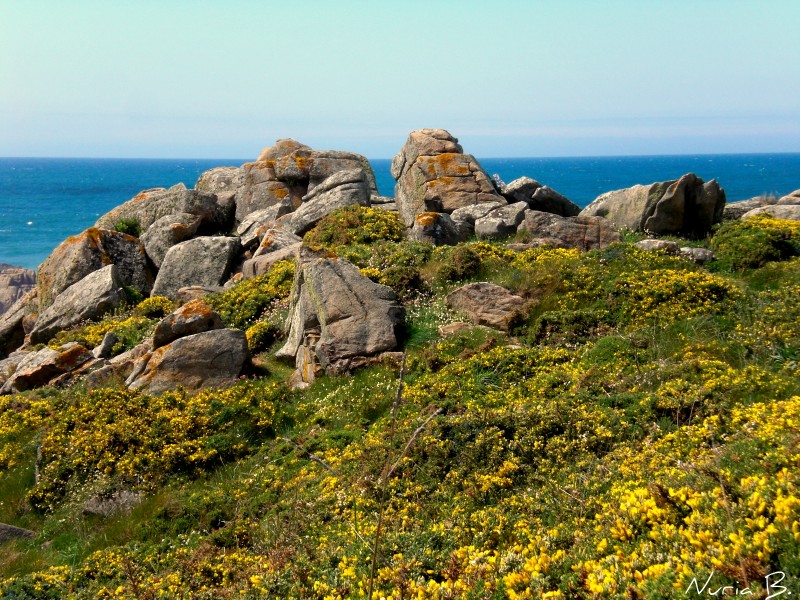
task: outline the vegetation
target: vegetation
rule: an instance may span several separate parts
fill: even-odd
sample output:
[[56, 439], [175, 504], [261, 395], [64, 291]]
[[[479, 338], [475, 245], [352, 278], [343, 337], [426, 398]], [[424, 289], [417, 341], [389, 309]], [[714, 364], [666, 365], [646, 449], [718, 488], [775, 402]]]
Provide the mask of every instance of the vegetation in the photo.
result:
[[[125, 390], [43, 389], [0, 398], [0, 520], [39, 531], [37, 539], [4, 544], [0, 562], [1, 598], [351, 598], [490, 598], [654, 598], [692, 597], [695, 588], [733, 586], [766, 598], [766, 576], [782, 571], [787, 586], [800, 576], [800, 256], [787, 249], [797, 242], [796, 224], [766, 218], [723, 226], [707, 241], [719, 259], [706, 269], [680, 257], [638, 250], [628, 242], [588, 253], [542, 248], [515, 253], [500, 244], [474, 243], [439, 249], [406, 241], [349, 239], [335, 248], [370, 277], [401, 290], [409, 315], [405, 369], [380, 364], [341, 377], [323, 377], [305, 391], [288, 392], [277, 374], [190, 396], [180, 391], [153, 397]], [[529, 299], [528, 314], [509, 335], [469, 325], [444, 338], [437, 327], [458, 320], [442, 303], [445, 292], [471, 279], [494, 281]], [[213, 298], [227, 323], [247, 329], [252, 347], [269, 348], [278, 304], [287, 297], [294, 266], [288, 263]], [[142, 503], [120, 514], [102, 517], [83, 512], [88, 497], [111, 497], [119, 489], [144, 493]]]
[[135, 218], [122, 218], [114, 225], [114, 229], [119, 232], [138, 238], [142, 231], [139, 221]]

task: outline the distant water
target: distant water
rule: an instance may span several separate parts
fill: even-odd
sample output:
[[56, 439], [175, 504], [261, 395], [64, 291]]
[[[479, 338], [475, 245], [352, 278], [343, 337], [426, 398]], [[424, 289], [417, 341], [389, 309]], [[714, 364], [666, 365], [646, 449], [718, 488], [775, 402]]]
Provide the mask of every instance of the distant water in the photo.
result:
[[[32, 268], [37, 267], [63, 238], [79, 233], [94, 223], [99, 216], [132, 197], [142, 190], [154, 187], [168, 187], [180, 182], [192, 187], [202, 171], [218, 166], [243, 164], [245, 159], [167, 160], [0, 158], [0, 262]], [[565, 195], [582, 207], [604, 192], [634, 185], [677, 178], [692, 171], [705, 180], [716, 178], [726, 191], [729, 202], [765, 194], [784, 195], [800, 187], [800, 154], [755, 154], [750, 155], [554, 158], [500, 158], [478, 159], [489, 174], [497, 174], [507, 183], [521, 176], [529, 176]], [[372, 161], [380, 193], [393, 196], [394, 181], [390, 176], [390, 160], [381, 159]]]

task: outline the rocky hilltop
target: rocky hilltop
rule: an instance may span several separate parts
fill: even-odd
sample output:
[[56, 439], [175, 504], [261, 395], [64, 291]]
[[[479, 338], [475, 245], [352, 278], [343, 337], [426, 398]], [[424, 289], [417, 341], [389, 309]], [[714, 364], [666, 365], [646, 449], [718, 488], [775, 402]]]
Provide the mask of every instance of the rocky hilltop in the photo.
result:
[[[284, 138], [262, 152], [256, 161], [236, 167], [219, 167], [202, 174], [192, 190], [180, 184], [168, 189], [147, 189], [99, 218], [94, 227], [61, 243], [38, 269], [38, 277], [19, 269], [3, 270], [0, 327], [0, 391], [9, 393], [54, 382], [68, 383], [87, 376], [94, 386], [114, 375], [133, 387], [159, 391], [180, 385], [197, 388], [233, 380], [250, 361], [243, 333], [227, 329], [209, 304], [195, 308], [209, 317], [195, 320], [162, 345], [149, 338], [121, 355], [73, 344], [37, 349], [63, 331], [121, 309], [135, 298], [166, 298], [179, 304], [230, 288], [241, 281], [267, 275], [276, 264], [289, 259], [297, 265], [285, 329], [288, 340], [276, 355], [296, 363], [293, 385], [307, 385], [321, 372], [337, 373], [402, 348], [404, 309], [393, 290], [374, 282], [342, 258], [314, 251], [302, 238], [327, 216], [347, 207], [373, 208], [399, 215], [408, 239], [438, 246], [456, 244], [470, 239], [501, 240], [516, 236], [515, 251], [544, 246], [584, 250], [601, 249], [621, 240], [620, 230], [701, 239], [724, 217], [744, 217], [765, 212], [784, 218], [796, 218], [797, 193], [778, 200], [756, 199], [726, 208], [723, 188], [689, 173], [675, 181], [660, 182], [604, 193], [583, 210], [554, 190], [526, 176], [505, 186], [487, 175], [475, 157], [465, 153], [455, 137], [441, 128], [413, 131], [392, 162], [392, 174], [397, 181], [394, 199], [378, 196], [373, 170], [365, 157], [350, 152], [314, 150], [294, 140]], [[706, 262], [711, 257], [686, 247], [685, 254]], [[183, 306], [164, 320], [181, 321]], [[492, 303], [497, 297], [490, 294], [481, 300]], [[643, 241], [644, 247], [664, 247]]]
[[250, 164], [208, 170], [193, 186], [144, 190], [62, 244], [40, 265], [36, 283], [0, 319], [0, 598], [596, 598], [661, 600], [697, 587], [748, 590], [753, 597], [770, 596], [770, 573], [800, 582], [800, 224], [800, 193], [727, 204], [721, 184], [694, 175], [607, 192], [583, 210], [533, 175], [502, 185], [445, 130], [412, 131], [391, 164], [397, 182], [394, 199], [378, 196], [369, 162], [353, 153], [315, 150], [293, 140], [279, 140]]

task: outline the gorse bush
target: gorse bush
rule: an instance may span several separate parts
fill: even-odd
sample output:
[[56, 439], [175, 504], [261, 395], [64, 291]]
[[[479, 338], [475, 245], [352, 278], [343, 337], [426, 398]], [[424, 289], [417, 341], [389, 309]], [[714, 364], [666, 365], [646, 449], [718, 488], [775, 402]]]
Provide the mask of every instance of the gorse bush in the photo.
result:
[[112, 355], [116, 355], [131, 349], [140, 343], [153, 332], [158, 320], [134, 314], [130, 316], [109, 317], [97, 323], [92, 323], [67, 330], [60, 331], [49, 343], [50, 347], [56, 349], [67, 342], [76, 342], [90, 349], [95, 347], [101, 343], [106, 333], [114, 333], [118, 339], [112, 349]]
[[175, 302], [164, 296], [153, 296], [142, 301], [134, 308], [133, 313], [136, 315], [148, 318], [162, 318], [171, 313], [175, 308]]
[[206, 297], [207, 302], [218, 312], [224, 323], [228, 326], [245, 330], [270, 312], [279, 309], [287, 300], [291, 292], [295, 269], [293, 261], [280, 261], [275, 264], [268, 273], [251, 279], [244, 279], [227, 290]]
[[320, 246], [335, 251], [340, 246], [356, 244], [369, 244], [382, 240], [400, 242], [404, 237], [405, 227], [397, 214], [386, 210], [359, 206], [348, 206], [336, 210], [323, 217], [315, 227], [305, 234], [304, 239], [306, 243], [312, 246]]
[[717, 255], [720, 267], [736, 271], [748, 268], [758, 268], [770, 261], [783, 260], [800, 254], [800, 223], [794, 221], [778, 220], [769, 215], [759, 215], [749, 219], [732, 221], [722, 224], [711, 239], [711, 246]]

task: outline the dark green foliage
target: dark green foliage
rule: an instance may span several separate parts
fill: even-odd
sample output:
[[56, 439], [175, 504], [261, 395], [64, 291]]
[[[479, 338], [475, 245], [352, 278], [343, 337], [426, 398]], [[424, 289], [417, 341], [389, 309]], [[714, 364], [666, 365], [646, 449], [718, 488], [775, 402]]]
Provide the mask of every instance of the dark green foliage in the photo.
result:
[[729, 222], [722, 224], [711, 239], [711, 247], [716, 252], [719, 268], [735, 271], [758, 268], [771, 261], [777, 261], [800, 255], [800, 223], [773, 219], [767, 215], [761, 215], [754, 218]]
[[114, 225], [114, 229], [119, 232], [138, 238], [142, 231], [138, 219], [134, 218], [122, 218]]

